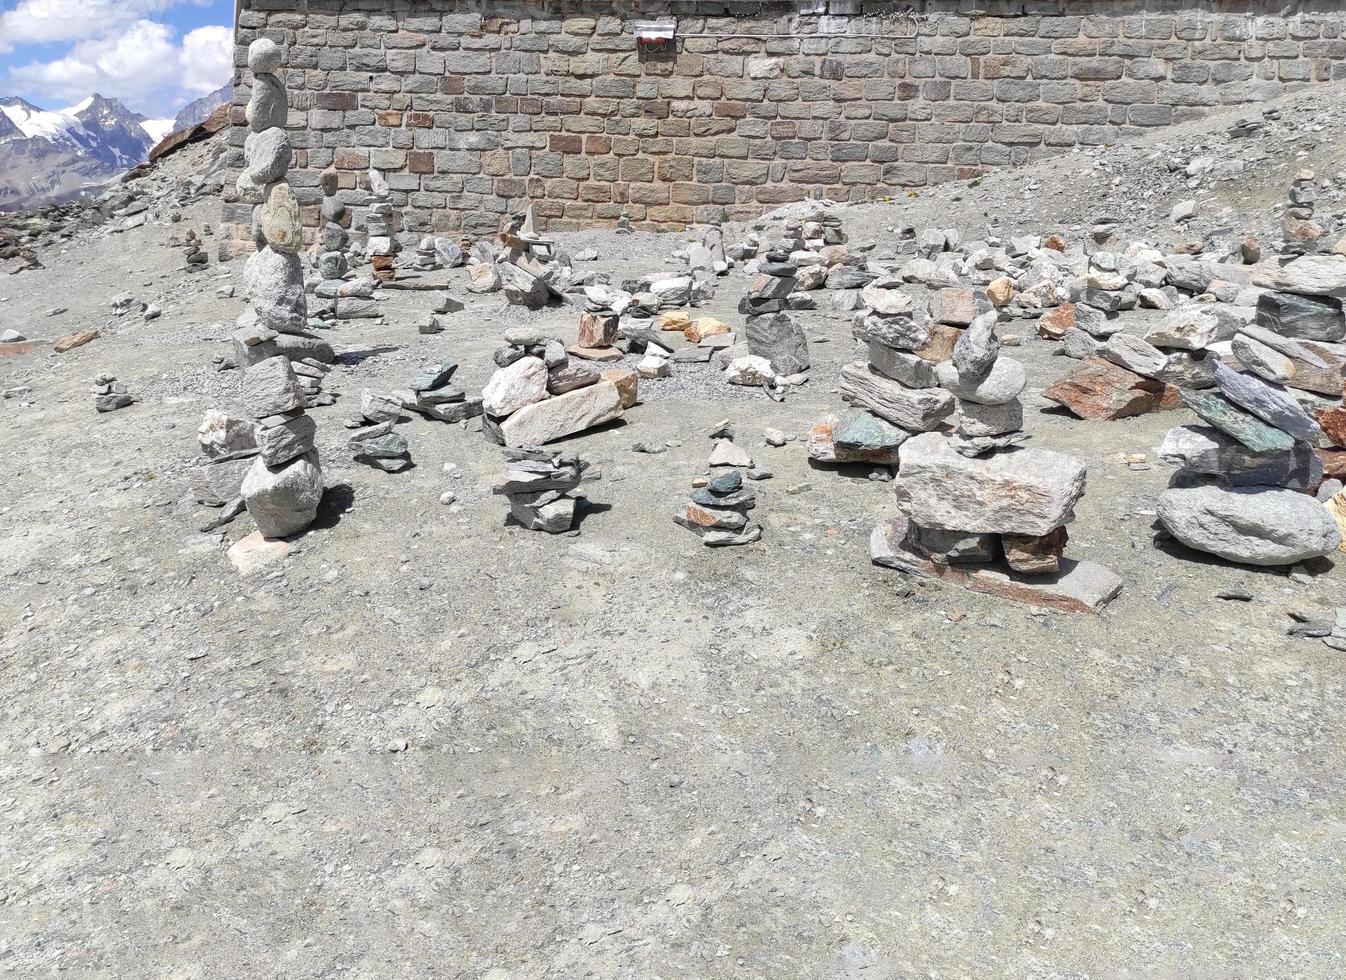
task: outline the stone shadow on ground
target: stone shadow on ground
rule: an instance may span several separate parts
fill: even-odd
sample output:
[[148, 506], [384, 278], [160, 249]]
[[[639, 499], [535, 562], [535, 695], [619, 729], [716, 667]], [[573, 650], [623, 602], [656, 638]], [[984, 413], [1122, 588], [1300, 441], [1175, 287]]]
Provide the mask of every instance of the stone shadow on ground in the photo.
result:
[[891, 482], [891, 480], [879, 481], [870, 481], [870, 474], [876, 469], [891, 471], [895, 468], [888, 464], [860, 462], [833, 463], [809, 458], [806, 462], [812, 471], [829, 474], [862, 482]]
[[349, 484], [341, 483], [326, 488], [319, 505], [317, 517], [311, 526], [311, 530], [324, 530], [335, 528], [340, 522], [343, 516], [352, 509], [355, 498], [354, 490]]
[[[1166, 537], [1156, 533], [1152, 542], [1155, 548], [1168, 556], [1183, 562], [1199, 564], [1231, 570], [1283, 578], [1287, 576], [1295, 566], [1289, 565], [1254, 565], [1230, 561], [1216, 555], [1191, 549], [1176, 538]], [[1325, 570], [1315, 569], [1312, 573], [1316, 575], [1324, 574]], [[1332, 565], [1330, 557], [1323, 560]]]
[[401, 349], [401, 345], [383, 344], [361, 349], [343, 351], [337, 354], [336, 363], [346, 366], [357, 366], [367, 359], [382, 354], [394, 352]]

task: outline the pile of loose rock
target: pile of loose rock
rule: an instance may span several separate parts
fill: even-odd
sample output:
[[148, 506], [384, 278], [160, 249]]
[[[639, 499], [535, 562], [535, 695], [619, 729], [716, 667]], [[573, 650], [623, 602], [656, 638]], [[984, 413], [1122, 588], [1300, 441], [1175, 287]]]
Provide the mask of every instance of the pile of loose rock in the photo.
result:
[[589, 464], [573, 452], [552, 453], [534, 446], [505, 449], [506, 463], [492, 490], [494, 494], [506, 496], [510, 507], [510, 517], [523, 528], [555, 534], [566, 532], [572, 528], [587, 506], [587, 500], [573, 494], [581, 483], [599, 479], [601, 474], [589, 469]]
[[659, 333], [644, 336], [645, 357], [636, 368], [642, 377], [665, 377], [672, 373], [672, 365], [686, 363], [708, 363], [714, 357], [734, 347], [736, 336], [728, 325], [711, 316], [693, 317], [689, 311], [680, 310], [663, 314], [658, 319]]
[[695, 488], [684, 511], [674, 515], [675, 522], [699, 535], [704, 545], [711, 547], [745, 545], [759, 540], [762, 533], [762, 526], [749, 520], [748, 512], [756, 506], [756, 490], [744, 481], [742, 473], [737, 468], [710, 478], [695, 481], [701, 485]]
[[483, 431], [490, 440], [511, 447], [539, 445], [613, 421], [635, 402], [637, 392], [635, 372], [620, 368], [600, 372], [587, 364], [571, 360], [563, 343], [533, 328], [518, 327], [505, 331], [506, 344], [493, 355], [498, 368], [482, 392]]

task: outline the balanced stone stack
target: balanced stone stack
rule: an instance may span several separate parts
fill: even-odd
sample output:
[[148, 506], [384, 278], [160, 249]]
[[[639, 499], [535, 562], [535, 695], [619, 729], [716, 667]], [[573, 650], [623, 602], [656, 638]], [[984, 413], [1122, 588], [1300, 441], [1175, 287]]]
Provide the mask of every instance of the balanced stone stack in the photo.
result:
[[420, 271], [433, 271], [441, 268], [435, 244], [435, 238], [427, 236], [420, 239], [412, 264], [414, 268]]
[[877, 564], [912, 574], [943, 579], [975, 591], [1071, 611], [1097, 611], [1121, 590], [1121, 580], [1105, 567], [1065, 558], [1066, 527], [1074, 518], [1074, 508], [1085, 491], [1086, 470], [1078, 460], [1047, 450], [1011, 448], [973, 459], [957, 451], [953, 441], [940, 433], [930, 432], [912, 437], [901, 449], [901, 466], [893, 487], [902, 516], [879, 523], [871, 537], [871, 558]]
[[711, 547], [745, 545], [759, 540], [762, 533], [762, 526], [749, 520], [748, 512], [756, 506], [756, 490], [744, 481], [742, 473], [735, 469], [704, 481], [704, 485], [694, 489], [691, 498], [684, 511], [674, 515], [675, 522], [699, 535], [704, 545]]
[[249, 366], [244, 373], [242, 399], [256, 423], [252, 432], [259, 454], [243, 480], [240, 493], [261, 534], [267, 538], [284, 538], [301, 532], [315, 520], [323, 492], [323, 477], [314, 443], [316, 424], [303, 411], [308, 399], [287, 357], [277, 355]]
[[[867, 310], [859, 315], [852, 333], [866, 346], [867, 358], [842, 366], [840, 391], [843, 399], [855, 408], [889, 424], [886, 429], [864, 419], [852, 419], [845, 428], [866, 434], [863, 442], [843, 431], [843, 439], [856, 439], [837, 448], [834, 429], [832, 447], [826, 445], [826, 418], [810, 434], [810, 456], [819, 460], [852, 461], [850, 448], [863, 446], [870, 455], [865, 461], [884, 463], [912, 433], [932, 431], [941, 427], [956, 408], [956, 397], [942, 386], [935, 367], [950, 358], [963, 332], [952, 324], [935, 322], [926, 310], [918, 310], [898, 278], [884, 277], [869, 283], [861, 292]], [[971, 308], [975, 301], [969, 297], [933, 299], [940, 316], [952, 318], [954, 306]], [[1018, 390], [1001, 400], [1001, 404], [1012, 401]], [[997, 375], [997, 385], [1005, 380]]]
[[338, 172], [331, 167], [321, 172], [319, 180], [322, 196], [320, 211], [323, 224], [320, 239], [321, 249], [318, 254], [317, 267], [320, 281], [333, 281], [343, 279], [349, 270], [349, 263], [345, 250], [349, 240], [347, 229], [350, 220], [347, 208], [337, 195], [339, 178]]
[[563, 343], [534, 329], [519, 327], [505, 331], [506, 344], [495, 352], [494, 358], [498, 368], [482, 392], [483, 431], [490, 440], [511, 447], [538, 445], [615, 420], [636, 400], [635, 373], [622, 368], [603, 372], [570, 357]]
[[246, 166], [236, 182], [241, 199], [254, 202], [254, 238], [258, 251], [248, 259], [243, 272], [251, 305], [239, 318], [234, 339], [237, 366], [244, 367], [279, 353], [296, 361], [308, 358], [328, 363], [336, 359], [329, 343], [307, 333], [308, 307], [301, 259], [302, 235], [299, 204], [285, 178], [293, 156], [285, 126], [288, 112], [287, 90], [275, 73], [283, 62], [281, 49], [269, 39], [259, 38], [248, 47], [248, 64], [255, 77], [246, 116], [250, 130], [244, 149]]
[[106, 413], [130, 406], [134, 401], [133, 397], [129, 394], [125, 385], [117, 381], [115, 376], [103, 373], [96, 376], [92, 390], [94, 397], [95, 410], [99, 413]]
[[786, 309], [788, 297], [796, 290], [796, 266], [790, 262], [790, 252], [778, 249], [766, 254], [757, 266], [758, 274], [747, 294], [740, 301], [738, 309], [740, 313], [749, 316], [780, 312]]
[[[828, 464], [865, 463], [880, 467], [896, 468], [899, 462], [899, 446], [910, 434], [867, 411], [852, 411], [840, 417], [832, 414], [827, 415], [814, 424], [807, 435], [807, 450], [810, 460]], [[876, 470], [873, 475], [877, 478], [885, 478], [882, 470]]]
[[582, 483], [600, 479], [600, 473], [589, 470], [589, 464], [573, 452], [551, 453], [534, 445], [505, 450], [506, 464], [492, 490], [494, 494], [506, 496], [510, 506], [510, 517], [523, 528], [557, 534], [569, 531], [587, 506], [587, 499], [572, 494]]
[[562, 300], [573, 279], [573, 268], [569, 257], [557, 249], [555, 243], [541, 235], [537, 227], [535, 206], [530, 205], [527, 209], [510, 216], [500, 236], [504, 249], [495, 259], [495, 275], [509, 303], [535, 309], [543, 307], [555, 300]]
[[615, 346], [620, 333], [620, 316], [630, 305], [632, 298], [631, 294], [596, 284], [584, 287], [584, 310], [581, 315], [575, 344], [567, 349], [568, 353], [583, 360], [607, 361], [621, 359], [622, 353]]
[[257, 253], [250, 257], [244, 270], [251, 304], [258, 326], [284, 334], [302, 334], [307, 326], [307, 308], [302, 267], [298, 254], [302, 245], [299, 205], [285, 178], [293, 156], [285, 126], [288, 112], [287, 93], [276, 73], [283, 57], [280, 48], [264, 37], [250, 44], [247, 60], [255, 81], [246, 113], [251, 132], [244, 143], [246, 166], [236, 185], [242, 199], [255, 202], [254, 223]]
[[451, 423], [462, 422], [482, 414], [482, 396], [470, 395], [462, 388], [452, 384], [452, 378], [458, 367], [454, 362], [438, 362], [424, 366], [413, 380], [409, 388], [393, 392], [390, 397], [398, 400], [403, 408], [434, 420]]
[[352, 431], [347, 446], [352, 450], [354, 461], [391, 473], [400, 472], [412, 466], [409, 444], [404, 436], [394, 430], [395, 420], [386, 420]]
[[1181, 467], [1159, 501], [1158, 520], [1170, 534], [1188, 547], [1240, 563], [1260, 566], [1293, 564], [1334, 552], [1342, 541], [1334, 516], [1312, 495], [1323, 480], [1323, 462], [1314, 448], [1324, 434], [1319, 424], [1284, 387], [1218, 363], [1214, 366], [1215, 391], [1182, 391], [1183, 400], [1207, 425], [1180, 426], [1170, 431], [1158, 451], [1162, 458]]
[[1283, 243], [1282, 250], [1287, 254], [1308, 254], [1320, 251], [1323, 245], [1329, 243], [1330, 218], [1322, 220], [1315, 218], [1316, 187], [1314, 171], [1305, 169], [1296, 174], [1289, 192], [1289, 200], [1282, 215], [1281, 226]]
[[[384, 283], [396, 279], [395, 259], [398, 247], [393, 230], [393, 206], [388, 200], [378, 200], [368, 208], [366, 219], [366, 254], [373, 268], [373, 276]], [[379, 188], [379, 182], [370, 180], [373, 187]], [[371, 170], [371, 179], [375, 172]]]

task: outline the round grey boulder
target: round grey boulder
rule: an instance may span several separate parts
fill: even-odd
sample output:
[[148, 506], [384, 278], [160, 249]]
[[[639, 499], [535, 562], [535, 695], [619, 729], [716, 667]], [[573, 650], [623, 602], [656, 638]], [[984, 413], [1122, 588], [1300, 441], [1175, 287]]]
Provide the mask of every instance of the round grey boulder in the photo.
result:
[[288, 134], [282, 127], [272, 127], [258, 132], [250, 132], [245, 141], [245, 158], [251, 178], [255, 183], [265, 185], [275, 183], [285, 176], [292, 162], [293, 154]]
[[262, 535], [267, 538], [284, 538], [298, 533], [309, 527], [316, 518], [325, 485], [316, 450], [310, 452], [279, 467], [269, 467], [259, 456], [244, 478], [240, 492], [246, 507]]
[[962, 378], [953, 361], [944, 361], [936, 366], [936, 376], [940, 385], [961, 399], [986, 405], [998, 405], [1007, 403], [1018, 397], [1025, 387], [1027, 381], [1026, 372], [1022, 364], [1008, 357], [997, 357], [986, 376]]
[[307, 308], [302, 263], [297, 255], [281, 253], [267, 246], [250, 258], [244, 268], [251, 303], [260, 325], [281, 333], [302, 333], [307, 325]]
[[1173, 536], [1188, 547], [1239, 563], [1260, 566], [1290, 565], [1334, 552], [1342, 540], [1334, 518], [1313, 496], [1277, 487], [1248, 487], [1228, 488], [1209, 485], [1170, 488], [1161, 495], [1157, 518]]
[[260, 73], [273, 74], [281, 67], [283, 56], [283, 51], [275, 42], [268, 38], [259, 38], [249, 45], [247, 57], [249, 69], [256, 74]]

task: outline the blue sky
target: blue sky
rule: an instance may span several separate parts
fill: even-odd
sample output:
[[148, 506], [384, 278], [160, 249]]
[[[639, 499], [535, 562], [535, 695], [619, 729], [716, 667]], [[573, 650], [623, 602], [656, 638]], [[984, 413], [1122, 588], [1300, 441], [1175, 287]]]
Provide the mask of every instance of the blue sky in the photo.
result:
[[59, 109], [78, 102], [93, 92], [119, 99], [130, 108], [153, 118], [172, 117], [184, 104], [223, 85], [231, 77], [233, 0], [0, 0], [0, 96], [19, 96], [45, 109]]

